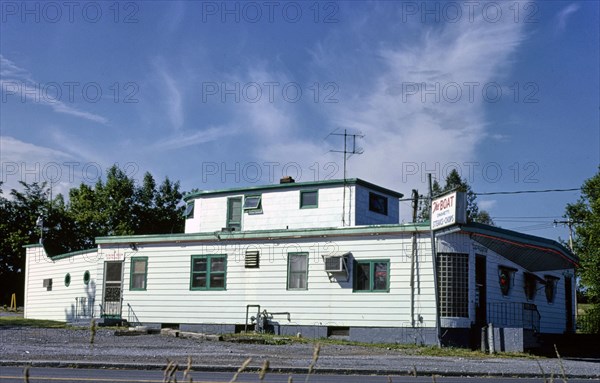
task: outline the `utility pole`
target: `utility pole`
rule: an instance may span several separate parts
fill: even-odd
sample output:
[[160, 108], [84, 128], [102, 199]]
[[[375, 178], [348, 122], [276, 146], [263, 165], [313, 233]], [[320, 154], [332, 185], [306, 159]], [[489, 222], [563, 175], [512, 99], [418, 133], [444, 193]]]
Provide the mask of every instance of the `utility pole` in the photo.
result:
[[[347, 168], [347, 161], [352, 155], [357, 154], [361, 154], [365, 151], [361, 148], [356, 146], [356, 138], [362, 138], [365, 136], [362, 134], [349, 134], [345, 128], [343, 133], [336, 133], [337, 129], [327, 136], [344, 136], [344, 150], [330, 150], [330, 152], [343, 153], [343, 198], [342, 221], [342, 226], [346, 226], [346, 220], [345, 216], [346, 206], [346, 190]], [[352, 139], [351, 151], [348, 146], [348, 138]]]
[[574, 253], [573, 242], [573, 228], [574, 222], [572, 219], [571, 219], [560, 221], [554, 220], [554, 225], [560, 224], [564, 224], [568, 226], [569, 230], [569, 247], [572, 253]]
[[440, 303], [438, 280], [437, 255], [436, 247], [436, 243], [435, 232], [432, 227], [432, 202], [433, 198], [432, 179], [432, 174], [428, 172], [429, 199], [429, 214], [430, 228], [431, 244], [432, 256], [433, 278], [434, 290], [436, 307], [435, 322], [437, 340], [437, 344], [441, 349], [441, 338]]
[[414, 189], [412, 189], [412, 210], [413, 208], [412, 217], [412, 222], [416, 224], [418, 211], [419, 203], [419, 197], [418, 190]]

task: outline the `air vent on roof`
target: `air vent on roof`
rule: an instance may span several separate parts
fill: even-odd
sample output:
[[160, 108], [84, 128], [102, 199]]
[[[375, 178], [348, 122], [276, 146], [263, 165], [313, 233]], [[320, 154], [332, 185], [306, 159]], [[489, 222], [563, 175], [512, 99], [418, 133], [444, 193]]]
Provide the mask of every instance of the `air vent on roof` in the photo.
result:
[[295, 180], [290, 176], [285, 176], [280, 179], [280, 184], [295, 183]]
[[259, 251], [251, 250], [253, 251], [248, 250], [250, 251], [246, 251], [245, 258], [245, 268], [259, 268]]

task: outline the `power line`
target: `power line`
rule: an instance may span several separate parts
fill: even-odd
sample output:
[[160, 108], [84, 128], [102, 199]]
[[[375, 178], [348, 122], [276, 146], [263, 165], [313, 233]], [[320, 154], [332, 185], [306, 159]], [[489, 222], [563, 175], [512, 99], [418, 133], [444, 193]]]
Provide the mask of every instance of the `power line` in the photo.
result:
[[483, 195], [499, 195], [522, 194], [544, 193], [553, 192], [560, 192], [579, 191], [582, 189], [580, 188], [571, 188], [567, 189], [554, 189], [534, 190], [512, 191], [489, 192], [479, 193], [473, 193], [478, 196]]

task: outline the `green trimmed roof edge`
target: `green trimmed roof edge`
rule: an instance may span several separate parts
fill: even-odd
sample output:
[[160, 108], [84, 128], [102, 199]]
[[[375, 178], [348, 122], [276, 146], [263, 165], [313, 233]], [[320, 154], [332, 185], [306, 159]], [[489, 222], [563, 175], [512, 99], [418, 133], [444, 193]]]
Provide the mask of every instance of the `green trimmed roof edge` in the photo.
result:
[[93, 248], [83, 250], [75, 251], [67, 253], [61, 254], [52, 257], [48, 257], [52, 260], [58, 260], [78, 255], [90, 253], [99, 251], [98, 250], [97, 246]]
[[[94, 240], [98, 244], [125, 243], [151, 243], [177, 241], [195, 241], [218, 240], [247, 240], [267, 238], [278, 239], [286, 239], [314, 237], [365, 235], [381, 235], [411, 232], [425, 232], [429, 230], [429, 225], [418, 223], [417, 224], [383, 225], [357, 226], [353, 227], [335, 228], [293, 229], [263, 230], [232, 232], [223, 232], [219, 231], [213, 232], [145, 235], [98, 237]], [[217, 238], [218, 234], [221, 238]]]
[[398, 198], [403, 198], [403, 194], [371, 183], [357, 178], [345, 179], [347, 180], [340, 179], [304, 182], [265, 185], [213, 190], [199, 191], [186, 194], [182, 199], [187, 202], [192, 199], [205, 196], [210, 196], [236, 193], [243, 194], [280, 189], [299, 188], [312, 188], [322, 186], [355, 185], [359, 185]]

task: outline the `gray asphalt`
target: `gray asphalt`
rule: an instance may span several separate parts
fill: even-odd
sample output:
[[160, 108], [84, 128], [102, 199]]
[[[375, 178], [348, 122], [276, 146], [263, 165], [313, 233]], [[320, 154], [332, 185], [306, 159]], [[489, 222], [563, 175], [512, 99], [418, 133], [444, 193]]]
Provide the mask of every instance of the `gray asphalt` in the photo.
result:
[[[258, 369], [266, 359], [274, 371], [303, 374], [311, 362], [313, 353], [313, 345], [296, 343], [281, 345], [266, 345], [203, 341], [156, 335], [126, 336], [116, 337], [111, 330], [98, 330], [93, 347], [89, 342], [90, 334], [88, 330], [19, 328], [0, 327], [0, 366], [63, 367], [125, 369], [163, 369], [169, 360], [173, 360], [181, 366], [185, 366], [189, 355], [196, 370], [232, 373], [249, 357], [253, 357], [250, 367]], [[512, 358], [456, 358], [420, 356], [415, 349], [387, 349], [355, 346], [323, 345], [316, 366], [316, 372], [332, 374], [389, 375], [409, 375], [428, 376], [434, 375], [453, 376], [561, 377], [563, 367], [567, 378], [591, 378], [600, 379], [600, 360]]]
[[[94, 369], [42, 368], [29, 368], [30, 381], [38, 383], [53, 382], [102, 382], [141, 383], [164, 382], [164, 372], [155, 370], [116, 370]], [[433, 378], [429, 376], [400, 376], [390, 375], [386, 376], [328, 375], [321, 374], [309, 376], [309, 382], [318, 383], [390, 383], [419, 383], [432, 382]], [[485, 377], [436, 377], [435, 381], [441, 383], [539, 383], [545, 380], [536, 378]], [[195, 371], [192, 370], [189, 376], [197, 383], [214, 383], [229, 382], [233, 375], [232, 373]], [[23, 382], [23, 367], [0, 367], [0, 382]], [[263, 381], [267, 383], [286, 382], [290, 376], [294, 382], [305, 382], [306, 374], [289, 374], [267, 373]], [[258, 382], [259, 378], [257, 373], [239, 374], [237, 381], [243, 383]], [[569, 379], [569, 383], [589, 383], [590, 379]], [[179, 382], [185, 382], [183, 372], [179, 371], [175, 376]]]

